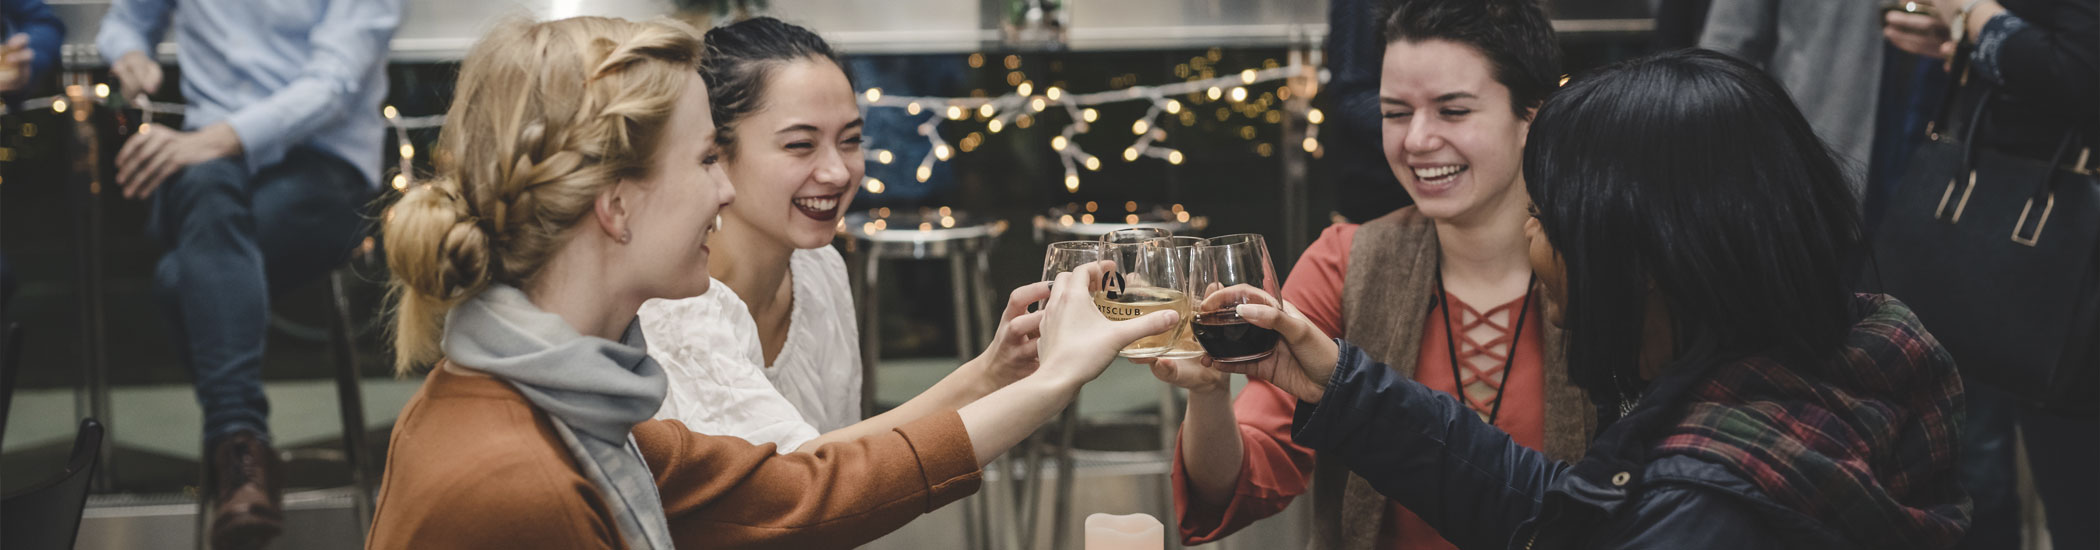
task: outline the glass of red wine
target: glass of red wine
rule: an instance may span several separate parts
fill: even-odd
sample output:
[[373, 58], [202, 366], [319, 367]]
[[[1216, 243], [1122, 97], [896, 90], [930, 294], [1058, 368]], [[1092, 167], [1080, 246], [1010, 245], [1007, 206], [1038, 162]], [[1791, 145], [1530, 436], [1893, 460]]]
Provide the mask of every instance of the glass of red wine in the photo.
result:
[[1248, 362], [1268, 357], [1279, 340], [1278, 332], [1251, 324], [1240, 316], [1236, 308], [1243, 304], [1257, 304], [1281, 308], [1277, 296], [1279, 284], [1263, 236], [1256, 234], [1237, 234], [1210, 238], [1198, 252], [1198, 268], [1194, 270], [1192, 284], [1200, 293], [1191, 327], [1198, 343], [1213, 360], [1221, 362]]

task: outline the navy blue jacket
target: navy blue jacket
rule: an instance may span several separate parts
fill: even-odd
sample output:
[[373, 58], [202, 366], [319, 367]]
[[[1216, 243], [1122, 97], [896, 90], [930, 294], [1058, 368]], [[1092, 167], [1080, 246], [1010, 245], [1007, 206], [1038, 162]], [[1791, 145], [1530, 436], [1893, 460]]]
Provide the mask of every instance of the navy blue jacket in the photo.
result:
[[[1816, 520], [1782, 506], [1721, 465], [1693, 457], [1669, 456], [1647, 461], [1625, 458], [1644, 454], [1630, 451], [1648, 442], [1632, 434], [1645, 416], [1665, 414], [1652, 398], [1604, 431], [1585, 457], [1574, 464], [1547, 460], [1541, 453], [1518, 444], [1445, 393], [1429, 389], [1376, 362], [1355, 346], [1340, 340], [1340, 359], [1322, 402], [1298, 404], [1293, 440], [1317, 450], [1324, 460], [1341, 460], [1380, 492], [1415, 512], [1461, 549], [1634, 548], [1850, 548], [1854, 545]], [[1695, 369], [1667, 374], [1650, 385], [1649, 398], [1680, 393], [1699, 376]]]

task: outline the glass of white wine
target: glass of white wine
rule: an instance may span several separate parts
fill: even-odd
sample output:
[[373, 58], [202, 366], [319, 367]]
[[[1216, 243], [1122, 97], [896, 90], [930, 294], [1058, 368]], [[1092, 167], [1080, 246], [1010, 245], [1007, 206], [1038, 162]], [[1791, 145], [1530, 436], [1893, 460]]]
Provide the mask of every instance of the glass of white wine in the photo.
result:
[[[1171, 284], [1185, 296], [1193, 298], [1201, 295], [1201, 288], [1197, 286], [1196, 274], [1200, 267], [1199, 254], [1208, 241], [1202, 238], [1185, 236], [1174, 236], [1144, 241], [1146, 245], [1163, 247], [1168, 258], [1170, 268], [1175, 270], [1170, 279], [1161, 283]], [[1183, 309], [1181, 317], [1182, 329], [1172, 347], [1156, 356], [1160, 358], [1183, 359], [1199, 357], [1205, 354], [1205, 350], [1198, 344], [1190, 324], [1194, 317], [1189, 310]]]
[[[1148, 228], [1132, 228], [1111, 232], [1103, 236], [1103, 259], [1114, 262], [1116, 269], [1105, 274], [1094, 294], [1096, 306], [1106, 318], [1118, 321], [1129, 320], [1157, 311], [1174, 309], [1185, 319], [1188, 315], [1188, 299], [1185, 292], [1187, 268], [1174, 261], [1170, 246], [1164, 245], [1163, 230]], [[1172, 350], [1185, 329], [1186, 323], [1178, 323], [1166, 331], [1141, 338], [1122, 349], [1118, 354], [1127, 358], [1153, 358]]]

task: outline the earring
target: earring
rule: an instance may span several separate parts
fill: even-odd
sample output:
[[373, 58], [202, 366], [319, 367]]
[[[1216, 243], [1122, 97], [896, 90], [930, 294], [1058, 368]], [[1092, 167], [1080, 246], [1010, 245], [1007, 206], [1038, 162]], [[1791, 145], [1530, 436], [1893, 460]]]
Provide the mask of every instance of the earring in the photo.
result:
[[631, 238], [631, 231], [623, 230], [622, 234], [621, 234], [617, 240], [622, 244], [626, 244], [630, 242]]
[[713, 224], [708, 228], [707, 232], [710, 234], [719, 230], [722, 225], [722, 217], [718, 214], [714, 219]]

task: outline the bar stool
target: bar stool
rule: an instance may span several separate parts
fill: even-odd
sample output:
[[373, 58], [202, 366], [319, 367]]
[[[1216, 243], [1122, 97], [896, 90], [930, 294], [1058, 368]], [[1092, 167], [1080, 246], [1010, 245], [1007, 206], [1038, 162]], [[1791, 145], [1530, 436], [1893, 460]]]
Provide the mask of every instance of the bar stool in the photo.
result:
[[[1119, 229], [1141, 227], [1164, 229], [1175, 235], [1199, 236], [1208, 225], [1207, 218], [1190, 214], [1179, 204], [1140, 211], [1136, 202], [1125, 202], [1120, 210], [1100, 208], [1097, 203], [1090, 202], [1085, 205], [1069, 204], [1033, 218], [1033, 236], [1040, 245], [1069, 240], [1092, 240]], [[1058, 475], [1052, 503], [1051, 549], [1058, 550], [1068, 549], [1072, 510], [1072, 495], [1075, 479], [1076, 460], [1073, 454], [1074, 436], [1081, 422], [1078, 416], [1078, 397], [1061, 414], [1055, 425], [1056, 440], [1053, 445]], [[1163, 459], [1171, 461], [1180, 423], [1181, 403], [1173, 386], [1161, 383], [1158, 403], [1160, 452]], [[1170, 478], [1163, 487], [1162, 502], [1172, 503]], [[1029, 521], [1033, 521], [1037, 497], [1028, 495]], [[1036, 472], [1040, 466], [1031, 454], [1030, 472]]]
[[[946, 207], [890, 216], [888, 207], [875, 210], [875, 214], [857, 213], [847, 216], [838, 230], [846, 252], [858, 256], [862, 268], [851, 275], [861, 315], [862, 417], [874, 415], [876, 387], [876, 368], [881, 355], [880, 318], [880, 265], [887, 260], [946, 260], [952, 280], [957, 360], [968, 361], [991, 342], [999, 317], [989, 276], [991, 251], [1009, 226], [1005, 220], [978, 221]], [[997, 481], [987, 476], [983, 490], [966, 502], [965, 536], [974, 548], [1020, 548], [1020, 533], [1013, 529], [997, 530], [992, 519], [1012, 516], [1012, 497], [1007, 494], [1015, 477], [1009, 459], [1002, 457], [987, 470], [1003, 474]]]
[[[357, 325], [350, 316], [348, 285], [350, 281], [376, 269], [380, 256], [374, 249], [373, 241], [368, 238], [352, 251], [349, 260], [329, 273], [327, 282], [330, 292], [326, 336], [331, 353], [341, 428], [342, 461], [350, 474], [353, 511], [360, 535], [369, 530], [376, 505], [376, 487], [369, 468], [371, 460], [364, 436], [364, 412], [358, 354], [356, 348]], [[199, 443], [202, 448], [195, 532], [195, 548], [209, 549], [209, 517], [214, 511], [210, 491], [209, 476], [211, 453], [208, 443]], [[296, 333], [309, 333], [315, 331], [281, 321], [273, 315], [272, 330]]]

